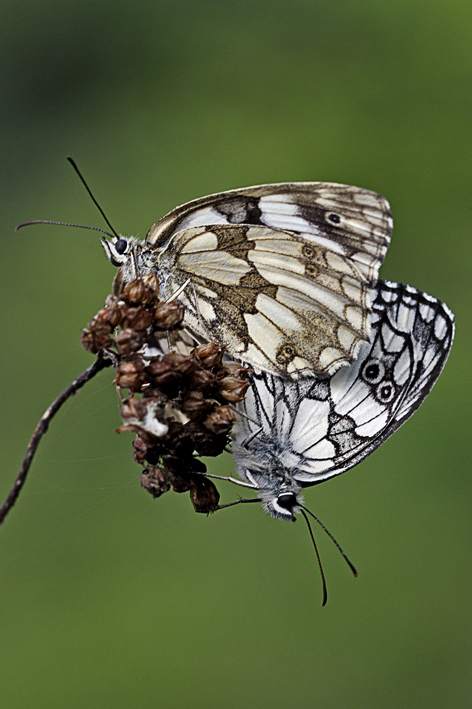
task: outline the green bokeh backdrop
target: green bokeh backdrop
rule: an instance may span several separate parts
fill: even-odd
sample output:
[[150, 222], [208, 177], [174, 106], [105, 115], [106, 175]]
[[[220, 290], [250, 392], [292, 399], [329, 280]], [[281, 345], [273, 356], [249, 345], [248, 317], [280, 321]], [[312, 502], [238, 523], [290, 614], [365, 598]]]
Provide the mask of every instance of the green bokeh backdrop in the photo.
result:
[[[0, 532], [0, 693], [4, 707], [245, 707], [463, 707], [471, 705], [470, 350], [469, 314], [471, 247], [472, 6], [468, 0], [402, 0], [181, 1], [4, 2], [1, 14], [1, 278], [2, 377], [0, 493], [6, 496], [34, 426], [49, 402], [92, 361], [79, 345], [80, 330], [102, 304], [114, 275], [93, 232], [41, 226], [14, 234], [14, 225], [29, 218], [48, 218], [102, 226], [102, 221], [64, 157], [73, 154], [117, 230], [143, 236], [151, 224], [175, 205], [212, 192], [264, 182], [326, 179], [358, 185], [384, 193], [392, 204], [396, 228], [381, 276], [406, 282], [445, 300], [456, 314], [458, 334], [448, 364], [431, 396], [411, 421], [360, 467], [307, 493], [307, 501], [344, 546], [360, 572], [355, 581], [330, 542], [317, 532], [328, 581], [329, 602], [322, 610], [319, 576], [306, 528], [272, 520], [254, 506], [241, 506], [208, 518], [194, 514], [188, 496], [169, 494], [154, 502], [139, 486], [139, 469], [129, 456], [131, 437], [113, 433], [119, 421], [111, 372], [105, 372], [65, 406], [43, 441], [22, 498]], [[214, 472], [231, 472], [230, 457], [212, 464]], [[237, 489], [221, 485], [224, 501], [235, 499]]]

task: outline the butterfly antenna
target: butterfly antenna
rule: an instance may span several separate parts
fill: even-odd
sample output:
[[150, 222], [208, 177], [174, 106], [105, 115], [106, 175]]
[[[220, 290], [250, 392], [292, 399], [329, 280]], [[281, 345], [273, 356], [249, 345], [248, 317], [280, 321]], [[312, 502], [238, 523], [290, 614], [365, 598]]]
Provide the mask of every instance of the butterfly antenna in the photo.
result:
[[106, 215], [91, 191], [88, 185], [75, 162], [72, 157], [68, 156], [67, 155], [67, 159], [70, 163], [86, 189], [93, 202], [98, 209], [100, 213], [109, 227], [111, 231], [116, 238], [120, 238], [108, 219]]
[[327, 599], [327, 590], [325, 577], [321, 562], [320, 556], [318, 550], [312, 529], [307, 516], [304, 510], [306, 508], [302, 508], [301, 512], [307, 524], [316, 555], [320, 571], [322, 582], [323, 596], [322, 607], [326, 605]]
[[25, 226], [37, 224], [56, 225], [64, 226], [69, 227], [74, 227], [83, 229], [94, 230], [101, 232], [113, 239], [116, 237], [109, 232], [103, 229], [96, 227], [71, 223], [67, 223], [58, 221], [48, 220], [31, 220], [20, 224], [15, 227], [15, 231], [17, 231], [21, 228]]
[[298, 505], [301, 507], [302, 513], [307, 523], [311, 534], [311, 528], [308, 522], [305, 512], [311, 515], [332, 541], [335, 545], [343, 557], [350, 568], [354, 576], [357, 577], [358, 574], [356, 569], [345, 553], [340, 545], [334, 537], [318, 518], [307, 508], [302, 505]]

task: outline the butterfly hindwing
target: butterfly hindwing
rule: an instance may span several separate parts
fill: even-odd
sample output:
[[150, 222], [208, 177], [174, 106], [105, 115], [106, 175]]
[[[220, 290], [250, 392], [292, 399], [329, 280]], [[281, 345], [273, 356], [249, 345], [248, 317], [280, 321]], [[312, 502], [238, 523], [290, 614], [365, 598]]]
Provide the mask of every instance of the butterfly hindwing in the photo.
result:
[[246, 416], [240, 418], [235, 435], [234, 455], [240, 475], [245, 479], [245, 470], [253, 470], [259, 487], [277, 489], [277, 479], [288, 478], [301, 487], [313, 485], [353, 467], [378, 447], [413, 414], [425, 398], [437, 379], [447, 359], [453, 338], [454, 322], [451, 312], [442, 302], [408, 286], [379, 281], [373, 305], [371, 344], [363, 343], [357, 360], [349, 367], [341, 369], [329, 379], [322, 380], [305, 378], [298, 381], [284, 379], [262, 372], [255, 372], [253, 385], [240, 408]]
[[371, 287], [376, 278], [390, 239], [392, 221], [387, 201], [376, 193], [350, 186], [327, 183], [282, 183], [229, 191], [196, 200], [175, 209], [153, 225], [136, 257], [141, 271], [156, 269], [160, 276], [165, 295], [170, 298], [176, 291], [186, 307], [186, 325], [195, 336], [224, 345], [230, 354], [264, 370], [287, 375], [311, 372], [324, 377], [355, 359], [361, 342], [370, 340]]

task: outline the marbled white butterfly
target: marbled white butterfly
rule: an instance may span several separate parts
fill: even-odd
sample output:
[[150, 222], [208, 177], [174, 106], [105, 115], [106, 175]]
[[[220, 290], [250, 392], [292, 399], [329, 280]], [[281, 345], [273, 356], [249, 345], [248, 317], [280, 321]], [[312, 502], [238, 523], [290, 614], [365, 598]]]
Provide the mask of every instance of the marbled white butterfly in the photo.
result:
[[272, 184], [234, 190], [204, 197], [178, 207], [162, 218], [150, 229], [144, 242], [111, 235], [101, 240], [110, 262], [119, 268], [115, 281], [115, 293], [120, 293], [124, 283], [140, 274], [159, 273], [163, 298], [178, 297], [186, 307], [186, 324], [190, 332], [202, 341], [213, 341], [226, 348], [229, 354], [260, 369], [287, 376], [302, 373], [325, 377], [354, 360], [362, 343], [370, 340], [371, 292], [390, 240], [392, 221], [388, 203], [381, 195], [360, 188], [338, 184], [308, 182]]
[[367, 457], [401, 426], [418, 408], [434, 385], [448, 357], [454, 335], [454, 317], [444, 303], [412, 287], [378, 280], [373, 305], [371, 343], [362, 343], [358, 359], [349, 367], [342, 368], [329, 379], [304, 378], [297, 381], [282, 378], [263, 372], [255, 372], [253, 384], [244, 401], [236, 407], [243, 413], [234, 431], [235, 441], [232, 451], [238, 473], [246, 486], [257, 490], [265, 510], [278, 519], [295, 520], [294, 514], [301, 511], [301, 491], [349, 469]]

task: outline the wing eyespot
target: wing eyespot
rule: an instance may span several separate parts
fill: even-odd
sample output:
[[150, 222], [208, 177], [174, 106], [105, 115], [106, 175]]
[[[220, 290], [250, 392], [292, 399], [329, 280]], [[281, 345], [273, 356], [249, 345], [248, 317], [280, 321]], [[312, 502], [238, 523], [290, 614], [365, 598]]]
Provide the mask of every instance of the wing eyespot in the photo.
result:
[[337, 225], [341, 224], [341, 218], [339, 214], [335, 213], [327, 213], [326, 216], [326, 220], [332, 224]]
[[305, 265], [305, 275], [310, 278], [315, 279], [318, 275], [320, 271], [320, 269], [313, 263], [308, 263], [306, 264]]
[[371, 384], [377, 384], [384, 378], [385, 372], [385, 368], [382, 362], [378, 360], [374, 359], [369, 359], [364, 365], [362, 372], [362, 377], [366, 383]]
[[315, 265], [314, 260], [317, 255], [316, 249], [311, 246], [307, 245], [303, 245], [301, 252], [302, 258], [309, 260], [305, 264], [305, 276], [311, 279], [315, 279], [319, 276], [320, 270], [319, 265]]
[[383, 404], [387, 404], [391, 402], [395, 395], [396, 391], [395, 387], [392, 382], [383, 382], [378, 385], [375, 391], [375, 395], [378, 401]]
[[276, 354], [276, 359], [279, 364], [285, 365], [290, 363], [295, 358], [296, 354], [296, 350], [291, 343], [286, 343], [281, 345], [278, 350]]

